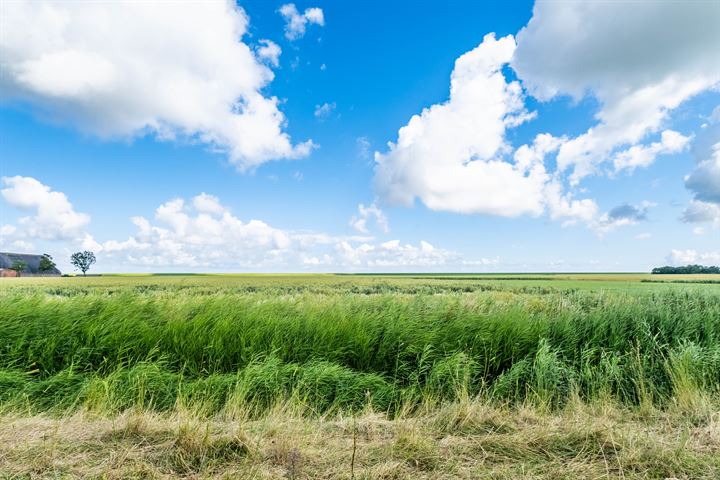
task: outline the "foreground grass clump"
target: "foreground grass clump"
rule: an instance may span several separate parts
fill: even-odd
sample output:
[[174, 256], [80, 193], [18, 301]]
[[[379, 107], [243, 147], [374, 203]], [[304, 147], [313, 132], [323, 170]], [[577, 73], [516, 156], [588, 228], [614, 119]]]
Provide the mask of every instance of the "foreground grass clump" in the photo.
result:
[[720, 294], [717, 289], [666, 285], [635, 291], [540, 287], [523, 280], [496, 283], [478, 278], [412, 278], [352, 279], [345, 277], [305, 283], [289, 278], [253, 277], [210, 283], [185, 277], [146, 281], [142, 277], [123, 281], [21, 283], [0, 290], [0, 403], [5, 411], [64, 413], [77, 408], [116, 413], [135, 407], [162, 412], [172, 411], [179, 405], [201, 410], [208, 415], [240, 410], [257, 419], [283, 400], [299, 401], [316, 415], [356, 411], [369, 407], [392, 416], [414, 411], [426, 405], [479, 396], [498, 404], [529, 404], [548, 409], [560, 408], [573, 396], [587, 401], [610, 400], [632, 407], [691, 406], [717, 396], [720, 383]]
[[464, 399], [391, 419], [370, 409], [353, 415], [309, 416], [302, 406], [292, 402], [277, 405], [257, 420], [225, 414], [208, 417], [182, 408], [163, 413], [134, 409], [109, 418], [81, 410], [63, 418], [9, 414], [0, 417], [0, 474], [12, 478], [287, 478], [380, 479], [453, 478], [466, 479], [485, 478], [508, 479], [525, 478], [566, 479], [589, 478], [677, 478], [716, 479], [720, 473], [720, 418], [715, 407], [698, 408], [688, 417], [688, 411], [651, 409], [639, 412], [608, 402], [585, 403], [574, 400], [553, 412], [530, 406], [501, 407], [476, 399]]

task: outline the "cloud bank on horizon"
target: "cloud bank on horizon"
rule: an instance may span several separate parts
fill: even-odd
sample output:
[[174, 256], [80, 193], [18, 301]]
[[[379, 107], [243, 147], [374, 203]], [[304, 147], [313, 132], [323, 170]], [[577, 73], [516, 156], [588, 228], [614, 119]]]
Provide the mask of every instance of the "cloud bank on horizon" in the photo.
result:
[[[658, 158], [690, 151], [697, 162], [682, 180], [692, 197], [678, 221], [697, 225], [696, 232], [720, 229], [720, 105], [699, 131], [684, 131], [674, 125], [673, 115], [691, 99], [720, 87], [720, 6], [711, 2], [537, 2], [529, 22], [515, 36], [478, 32], [483, 41], [454, 61], [447, 100], [425, 107], [410, 118], [387, 147], [374, 152], [373, 203], [360, 203], [347, 224], [363, 237], [275, 228], [260, 220], [241, 221], [213, 194], [202, 193], [187, 201], [178, 197], [156, 207], [154, 221], [134, 215], [131, 220], [137, 231], [126, 239], [97, 241], [91, 233], [91, 216], [76, 211], [66, 195], [30, 176], [4, 177], [2, 195], [8, 205], [29, 213], [16, 223], [0, 226], [0, 246], [29, 250], [34, 239], [56, 240], [90, 248], [123, 264], [152, 268], [179, 266], [203, 268], [282, 269], [287, 267], [317, 269], [461, 268], [499, 264], [499, 259], [476, 259], [420, 241], [404, 244], [397, 240], [379, 241], [371, 232], [390, 233], [385, 207], [412, 207], [418, 201], [431, 211], [506, 218], [543, 217], [566, 226], [581, 223], [602, 239], [617, 229], [650, 221], [656, 203], [648, 199], [637, 204], [621, 203], [604, 211], [583, 186], [589, 179], [629, 176], [654, 165]], [[0, 33], [0, 98], [29, 106], [42, 118], [107, 140], [152, 136], [161, 141], [199, 143], [224, 154], [240, 172], [253, 171], [269, 161], [307, 157], [319, 146], [309, 139], [293, 143], [280, 99], [269, 94], [284, 49], [267, 37], [251, 42], [248, 13], [231, 1], [205, 3], [179, 2], [171, 9], [145, 2], [92, 3], [4, 2], [0, 7], [4, 27]], [[591, 126], [581, 133], [538, 133], [531, 141], [515, 145], [513, 131], [543, 118], [536, 106], [568, 97], [577, 103], [589, 98], [598, 104]], [[316, 6], [300, 10], [293, 3], [277, 8], [286, 41], [297, 43], [309, 30], [326, 26], [325, 12]], [[669, 263], [715, 260], [720, 253], [674, 248], [666, 258]], [[329, 101], [315, 106], [316, 124], [334, 114], [337, 102]], [[27, 36], [24, 28], [30, 21], [43, 34]], [[371, 150], [366, 137], [358, 137], [364, 152]]]

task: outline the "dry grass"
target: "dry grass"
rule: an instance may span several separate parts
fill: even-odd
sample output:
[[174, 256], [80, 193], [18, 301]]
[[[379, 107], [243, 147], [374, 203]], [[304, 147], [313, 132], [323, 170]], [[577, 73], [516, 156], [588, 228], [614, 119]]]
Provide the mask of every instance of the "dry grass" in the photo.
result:
[[576, 401], [554, 414], [531, 407], [502, 408], [471, 400], [465, 400], [393, 421], [371, 411], [353, 417], [309, 418], [280, 407], [262, 419], [204, 418], [183, 410], [170, 414], [130, 411], [112, 419], [81, 412], [62, 418], [8, 414], [0, 418], [0, 478], [232, 478], [349, 479], [353, 471], [355, 479], [558, 478], [720, 478], [720, 412], [706, 404], [689, 413], [686, 409], [639, 411], [604, 403], [589, 405]]

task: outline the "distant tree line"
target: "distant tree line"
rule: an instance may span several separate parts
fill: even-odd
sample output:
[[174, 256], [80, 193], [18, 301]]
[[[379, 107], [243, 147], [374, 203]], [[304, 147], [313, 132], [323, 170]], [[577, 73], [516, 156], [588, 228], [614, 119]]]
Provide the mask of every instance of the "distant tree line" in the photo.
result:
[[652, 269], [652, 274], [720, 274], [720, 267], [716, 266], [688, 265], [684, 266], [680, 266], [676, 267], [670, 266], [657, 267]]

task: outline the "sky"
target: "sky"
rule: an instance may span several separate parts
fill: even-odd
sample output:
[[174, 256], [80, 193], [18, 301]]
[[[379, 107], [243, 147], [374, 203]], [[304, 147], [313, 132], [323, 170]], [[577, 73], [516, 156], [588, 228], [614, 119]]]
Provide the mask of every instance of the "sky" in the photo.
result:
[[70, 253], [89, 249], [97, 255], [96, 272], [426, 272], [646, 271], [657, 265], [720, 264], [720, 28], [720, 1], [452, 2], [311, 1], [307, 2], [239, 1], [57, 2], [4, 0], [0, 7], [0, 251], [51, 254], [64, 272], [71, 272]]

